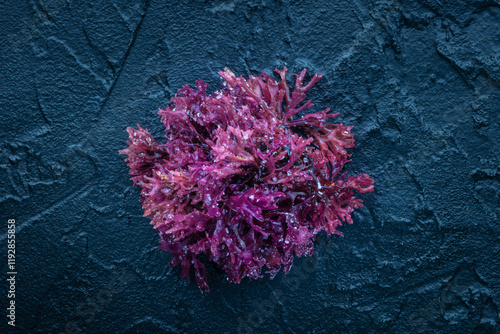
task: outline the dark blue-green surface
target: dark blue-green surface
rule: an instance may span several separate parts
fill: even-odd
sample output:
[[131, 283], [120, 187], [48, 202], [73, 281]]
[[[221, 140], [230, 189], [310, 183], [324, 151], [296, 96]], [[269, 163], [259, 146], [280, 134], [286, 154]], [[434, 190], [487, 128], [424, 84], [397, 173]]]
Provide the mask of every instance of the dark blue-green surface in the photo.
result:
[[[0, 321], [0, 332], [25, 333], [161, 333], [495, 333], [499, 330], [500, 286], [500, 162], [500, 3], [496, 1], [366, 1], [145, 1], [7, 0], [0, 5], [0, 180], [0, 211], [6, 227], [0, 232], [2, 255], [1, 308], [7, 307], [6, 253], [7, 218], [17, 219], [16, 330], [8, 326], [5, 314]], [[202, 299], [195, 283], [181, 280], [178, 268], [169, 268], [170, 255], [157, 249], [157, 234], [142, 215], [138, 188], [132, 188], [127, 167], [118, 151], [126, 146], [126, 127], [139, 123], [161, 139], [162, 128], [156, 113], [181, 86], [202, 78], [210, 84], [209, 90], [219, 89], [221, 80], [216, 73], [227, 65], [238, 75], [256, 74], [286, 65], [295, 73], [305, 67], [325, 75], [309, 95], [319, 110], [328, 107], [341, 113], [337, 120], [354, 127], [357, 144], [347, 171], [353, 174], [368, 172], [376, 181], [376, 192], [361, 196], [367, 205], [354, 215], [354, 225], [341, 228], [345, 237], [319, 237], [314, 257], [296, 260], [289, 275], [230, 285], [216, 268], [208, 267], [210, 293]]]

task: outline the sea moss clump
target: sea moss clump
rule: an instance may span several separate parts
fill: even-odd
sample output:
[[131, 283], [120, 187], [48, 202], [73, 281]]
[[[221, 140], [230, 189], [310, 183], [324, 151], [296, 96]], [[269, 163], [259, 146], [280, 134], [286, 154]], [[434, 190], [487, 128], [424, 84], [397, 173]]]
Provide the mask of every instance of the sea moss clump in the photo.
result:
[[318, 232], [341, 234], [337, 229], [343, 222], [352, 223], [351, 212], [364, 204], [354, 196], [354, 190], [363, 193], [372, 192], [374, 181], [366, 174], [346, 177], [342, 170], [350, 155], [347, 150], [355, 146], [351, 127], [326, 121], [339, 115], [327, 108], [323, 111], [308, 113], [301, 117], [297, 113], [314, 106], [310, 100], [305, 102], [306, 93], [322, 76], [316, 74], [304, 85], [305, 69], [296, 77], [293, 91], [287, 86], [285, 69], [276, 71], [281, 80], [276, 80], [262, 71], [262, 76], [238, 77], [228, 69], [218, 73], [224, 80], [222, 90], [207, 95], [207, 84], [197, 80], [195, 90], [186, 85], [171, 99], [171, 105], [158, 112], [166, 131], [164, 144], [158, 143], [147, 130], [140, 127], [127, 129], [129, 135], [128, 148], [119, 152], [126, 155], [133, 182], [142, 188], [142, 206], [160, 235], [161, 248], [173, 255], [172, 266], [181, 264], [183, 277], [188, 277], [192, 266], [200, 289], [209, 290], [204, 266], [199, 257], [203, 253], [225, 271], [229, 280], [238, 284], [244, 276], [252, 279], [262, 277], [262, 266], [272, 279], [281, 268], [287, 273], [293, 263], [293, 256], [312, 255], [314, 247], [313, 241]]

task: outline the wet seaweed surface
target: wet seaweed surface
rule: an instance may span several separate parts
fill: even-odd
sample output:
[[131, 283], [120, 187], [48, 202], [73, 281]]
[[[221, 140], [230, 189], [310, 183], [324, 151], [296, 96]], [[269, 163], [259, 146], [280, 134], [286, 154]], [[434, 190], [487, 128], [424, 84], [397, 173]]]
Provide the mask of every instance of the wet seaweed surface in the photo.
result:
[[[260, 1], [142, 1], [9, 0], [1, 5], [1, 72], [0, 172], [3, 183], [0, 195], [2, 220], [16, 219], [17, 280], [16, 285], [16, 328], [7, 325], [5, 317], [0, 324], [0, 331], [18, 333], [496, 333], [500, 325], [500, 163], [500, 2], [492, 0], [464, 1]], [[139, 123], [159, 139], [163, 136], [157, 113], [181, 86], [203, 78], [212, 92], [222, 84], [217, 73], [227, 66], [237, 75], [258, 75], [262, 69], [268, 73], [286, 65], [292, 73], [304, 69], [324, 75], [307, 96], [317, 104], [311, 112], [330, 108], [341, 115], [335, 120], [354, 127], [356, 143], [351, 162], [344, 167], [349, 174], [369, 173], [376, 181], [374, 193], [358, 195], [366, 205], [353, 214], [354, 223], [340, 228], [344, 236], [318, 234], [313, 257], [295, 259], [289, 274], [232, 284], [217, 266], [206, 264], [211, 292], [201, 298], [195, 281], [182, 280], [180, 268], [167, 266], [172, 257], [158, 249], [158, 235], [142, 212], [139, 189], [132, 187], [124, 157], [116, 152], [126, 146], [126, 127]], [[2, 252], [6, 254], [7, 227], [0, 233]], [[7, 307], [6, 292], [0, 298]]]

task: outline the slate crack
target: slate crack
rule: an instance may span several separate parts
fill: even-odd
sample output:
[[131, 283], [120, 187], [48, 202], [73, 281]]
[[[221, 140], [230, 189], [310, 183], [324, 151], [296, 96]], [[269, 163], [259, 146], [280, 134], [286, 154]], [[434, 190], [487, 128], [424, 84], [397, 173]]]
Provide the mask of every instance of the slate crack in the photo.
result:
[[102, 55], [109, 67], [111, 68], [113, 75], [114, 76], [116, 72], [114, 65], [109, 61], [109, 59], [105, 53], [96, 45], [92, 42], [88, 34], [85, 23], [84, 23], [82, 29], [85, 37], [89, 45], [93, 50], [97, 51], [98, 54]]
[[41, 1], [37, 1], [35, 2], [36, 6], [41, 13], [43, 13], [43, 14], [48, 21], [53, 23], [53, 19], [52, 17], [49, 13], [43, 6], [40, 2]]
[[406, 172], [411, 178], [417, 187], [417, 188], [422, 195], [424, 195], [424, 191], [423, 188], [420, 183], [415, 177], [409, 170], [407, 166], [405, 165], [403, 165], [403, 167]]
[[107, 93], [103, 102], [98, 112], [98, 116], [101, 114], [109, 99], [119, 78], [129, 56], [132, 49], [135, 44], [138, 34], [143, 22], [150, 4], [150, 0], [147, 0], [145, 6], [144, 11], [138, 24], [132, 35], [132, 38], [127, 49], [123, 58], [119, 65], [118, 69], [115, 75], [110, 88]]
[[[84, 196], [88, 194], [89, 190], [93, 188], [96, 184], [88, 184], [84, 186], [67, 195], [62, 199], [56, 201], [47, 208], [41, 212], [34, 215], [27, 219], [22, 223], [17, 226], [16, 232], [20, 232], [24, 228], [28, 227], [41, 218], [47, 214], [60, 207], [64, 206], [67, 202], [72, 200], [76, 198], [80, 198], [80, 196]], [[0, 241], [7, 240], [7, 233], [0, 236]]]
[[[394, 120], [394, 124], [399, 133], [399, 143], [401, 143], [401, 140], [402, 132], [401, 128], [396, 120]], [[377, 114], [378, 116], [378, 111]]]
[[35, 94], [37, 106], [39, 111], [40, 111], [42, 118], [47, 125], [51, 126], [52, 124], [52, 123], [47, 117], [45, 114], [45, 113], [39, 99], [38, 90], [36, 83], [35, 84]]
[[474, 88], [473, 86], [465, 76], [463, 72], [463, 69], [461, 68], [443, 53], [439, 50], [439, 47], [436, 47], [437, 54], [448, 63], [452, 66], [452, 67], [459, 75], [468, 88], [472, 89]]

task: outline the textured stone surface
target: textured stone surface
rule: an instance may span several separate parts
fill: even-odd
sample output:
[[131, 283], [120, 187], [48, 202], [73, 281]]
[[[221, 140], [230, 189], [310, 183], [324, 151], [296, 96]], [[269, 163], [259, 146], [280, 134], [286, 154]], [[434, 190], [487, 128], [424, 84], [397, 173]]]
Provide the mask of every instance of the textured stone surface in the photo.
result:
[[[144, 1], [8, 0], [1, 4], [0, 100], [2, 107], [0, 130], [0, 206], [3, 219], [16, 218], [18, 259], [17, 332], [32, 333], [248, 333], [473, 333], [494, 333], [500, 329], [500, 185], [499, 181], [500, 123], [500, 2], [492, 0], [460, 1], [230, 1]], [[319, 237], [313, 258], [297, 260], [289, 275], [231, 285], [215, 267], [208, 267], [210, 293], [202, 299], [195, 283], [181, 280], [178, 268], [168, 268], [169, 254], [155, 249], [158, 237], [141, 213], [138, 188], [132, 188], [124, 161], [117, 151], [125, 147], [126, 127], [139, 123], [160, 138], [162, 129], [156, 113], [180, 86], [203, 78], [214, 91], [222, 83], [216, 72], [226, 66], [244, 76], [286, 65], [295, 72], [306, 67], [325, 76], [310, 94], [318, 109], [328, 107], [341, 113], [339, 120], [354, 127], [357, 143], [348, 172], [368, 172], [376, 181], [376, 192], [361, 196], [367, 205], [354, 215], [355, 224], [342, 228], [345, 237]], [[6, 248], [6, 229], [0, 233], [4, 255]], [[7, 327], [4, 316], [0, 329]]]

